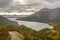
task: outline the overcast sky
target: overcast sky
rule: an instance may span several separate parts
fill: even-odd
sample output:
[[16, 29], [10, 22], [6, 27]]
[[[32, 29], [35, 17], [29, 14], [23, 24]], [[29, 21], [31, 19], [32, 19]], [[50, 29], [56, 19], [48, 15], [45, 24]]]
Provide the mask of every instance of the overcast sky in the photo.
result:
[[[60, 0], [0, 0], [0, 10], [5, 9], [9, 9], [11, 7], [15, 6], [19, 4], [21, 5], [32, 4], [39, 4], [40, 6], [38, 7], [41, 7], [37, 9], [48, 8], [52, 9], [55, 8], [60, 8]], [[12, 12], [14, 13], [11, 13], [8, 15], [12, 14], [11, 15], [15, 14], [18, 15], [16, 14], [21, 15], [19, 14], [24, 15], [22, 14], [26, 15], [25, 14], [27, 15], [27, 13], [25, 13], [21, 14], [23, 13], [18, 13]], [[2, 13], [0, 13], [1, 16], [2, 14], [5, 15], [3, 14], [6, 13], [5, 14], [9, 14], [7, 13], [4, 12], [4, 13]], [[29, 13], [29, 15], [33, 14], [34, 13]]]
[[0, 8], [4, 7], [9, 6], [15, 5], [19, 3], [20, 4], [26, 5], [27, 4], [32, 4], [30, 3], [36, 4], [36, 3], [41, 5], [41, 7], [46, 8], [53, 8], [60, 7], [60, 0], [0, 0]]

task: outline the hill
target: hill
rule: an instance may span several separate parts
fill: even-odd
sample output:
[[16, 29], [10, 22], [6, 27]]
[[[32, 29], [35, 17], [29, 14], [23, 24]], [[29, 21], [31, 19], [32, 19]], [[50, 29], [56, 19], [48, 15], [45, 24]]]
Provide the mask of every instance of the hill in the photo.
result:
[[0, 25], [5, 25], [7, 26], [12, 25], [18, 25], [17, 22], [11, 21], [8, 19], [0, 15]]

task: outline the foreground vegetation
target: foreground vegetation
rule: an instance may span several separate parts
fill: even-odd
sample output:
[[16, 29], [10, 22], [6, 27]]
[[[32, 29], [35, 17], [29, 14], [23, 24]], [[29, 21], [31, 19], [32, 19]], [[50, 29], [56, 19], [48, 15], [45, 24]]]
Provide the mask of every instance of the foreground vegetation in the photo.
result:
[[[55, 25], [54, 29], [51, 30], [51, 29], [48, 29], [46, 28], [39, 31], [32, 30], [31, 28], [28, 28], [26, 26], [23, 25], [17, 26], [17, 25], [4, 26], [8, 29], [8, 31], [16, 31], [18, 32], [25, 37], [24, 40], [60, 40], [60, 36], [59, 35], [60, 35], [60, 30], [57, 28], [60, 27], [60, 24]], [[57, 26], [58, 25], [58, 26]], [[6, 32], [7, 33], [7, 32]]]
[[5, 26], [0, 26], [0, 40], [11, 40], [11, 38], [7, 29]]

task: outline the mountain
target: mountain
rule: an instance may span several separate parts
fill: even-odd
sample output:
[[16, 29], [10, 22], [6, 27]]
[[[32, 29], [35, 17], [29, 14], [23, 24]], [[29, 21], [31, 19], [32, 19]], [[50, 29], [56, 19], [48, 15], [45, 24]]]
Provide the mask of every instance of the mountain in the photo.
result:
[[9, 26], [10, 25], [18, 25], [17, 22], [13, 21], [11, 21], [8, 19], [0, 15], [0, 25], [5, 25]]
[[40, 10], [37, 12], [33, 14], [28, 17], [22, 18], [17, 20], [31, 21], [40, 22], [48, 22], [46, 21], [51, 22], [49, 21], [54, 22], [58, 22], [60, 19], [60, 8], [53, 9], [49, 9], [45, 8], [41, 10]]
[[60, 8], [52, 9], [45, 9], [47, 8], [43, 9], [39, 11], [32, 15], [33, 16], [40, 16], [38, 17], [43, 16], [45, 16], [49, 18], [50, 19], [51, 18], [52, 19], [53, 18], [60, 17]]

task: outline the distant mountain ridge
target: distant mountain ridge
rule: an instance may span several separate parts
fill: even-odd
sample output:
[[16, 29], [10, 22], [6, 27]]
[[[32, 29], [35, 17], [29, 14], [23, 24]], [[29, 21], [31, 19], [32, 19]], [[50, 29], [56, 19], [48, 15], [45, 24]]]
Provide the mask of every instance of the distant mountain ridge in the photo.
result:
[[40, 10], [37, 12], [33, 14], [28, 17], [22, 18], [17, 20], [31, 21], [39, 22], [52, 21], [52, 22], [59, 21], [60, 19], [60, 8], [53, 9], [49, 9], [45, 8], [41, 10]]

